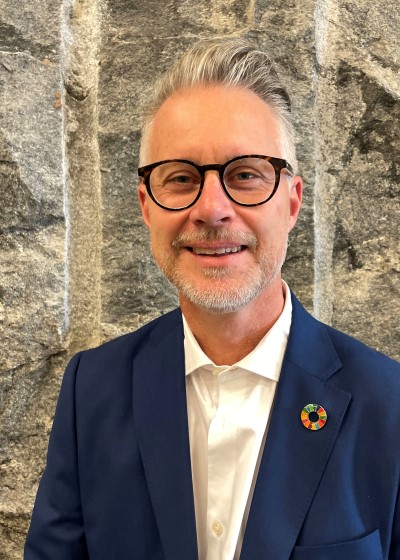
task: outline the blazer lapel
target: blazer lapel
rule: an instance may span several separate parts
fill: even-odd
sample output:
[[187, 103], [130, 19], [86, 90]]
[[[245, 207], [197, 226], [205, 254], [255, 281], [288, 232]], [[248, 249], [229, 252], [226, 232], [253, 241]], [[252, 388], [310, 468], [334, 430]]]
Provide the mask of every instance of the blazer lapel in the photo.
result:
[[[307, 314], [292, 294], [293, 304], [293, 316], [291, 332], [278, 386], [270, 424], [250, 511], [241, 554], [241, 560], [288, 560], [291, 554], [338, 435], [351, 395], [328, 383], [329, 377], [340, 368], [341, 364], [324, 327]], [[322, 405], [328, 413], [328, 421], [322, 429], [315, 431], [307, 430], [300, 421], [301, 408], [310, 403]]]
[[151, 334], [143, 350], [135, 357], [133, 365], [133, 406], [135, 425], [150, 494], [166, 560], [198, 560], [189, 442], [184, 367], [183, 332], [181, 313], [177, 311], [161, 320]]

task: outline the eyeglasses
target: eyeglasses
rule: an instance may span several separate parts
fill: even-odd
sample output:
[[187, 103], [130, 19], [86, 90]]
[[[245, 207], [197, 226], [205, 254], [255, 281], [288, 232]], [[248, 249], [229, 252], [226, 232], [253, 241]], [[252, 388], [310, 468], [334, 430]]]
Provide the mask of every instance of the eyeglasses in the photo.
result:
[[188, 160], [180, 159], [165, 160], [150, 164], [138, 169], [138, 174], [143, 180], [149, 195], [154, 202], [162, 208], [174, 211], [186, 209], [194, 205], [201, 195], [207, 171], [214, 170], [218, 172], [223, 190], [230, 200], [239, 205], [249, 207], [265, 204], [273, 197], [279, 185], [282, 170], [286, 169], [290, 176], [294, 175], [293, 167], [284, 159], [261, 155], [242, 155], [234, 158], [223, 164], [198, 165]]

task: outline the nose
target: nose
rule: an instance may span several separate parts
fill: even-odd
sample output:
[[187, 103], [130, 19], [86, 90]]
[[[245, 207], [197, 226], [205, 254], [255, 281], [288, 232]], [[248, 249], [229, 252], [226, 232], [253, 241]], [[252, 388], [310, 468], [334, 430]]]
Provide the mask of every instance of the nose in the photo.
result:
[[223, 190], [218, 172], [212, 170], [206, 172], [202, 192], [200, 197], [196, 203], [191, 209], [190, 217], [191, 221], [197, 225], [206, 225], [215, 227], [226, 224], [234, 217], [235, 213], [232, 203]]

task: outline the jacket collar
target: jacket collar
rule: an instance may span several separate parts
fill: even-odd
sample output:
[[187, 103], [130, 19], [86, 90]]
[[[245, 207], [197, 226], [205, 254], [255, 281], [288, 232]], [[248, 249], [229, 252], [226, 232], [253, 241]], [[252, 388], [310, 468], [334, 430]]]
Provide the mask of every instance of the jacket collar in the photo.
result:
[[197, 543], [191, 470], [184, 369], [183, 330], [180, 309], [155, 322], [155, 327], [134, 360], [133, 365], [133, 411], [135, 427], [156, 520], [166, 560], [198, 560]]
[[[242, 560], [260, 560], [264, 558], [271, 560], [285, 560], [289, 559], [337, 438], [351, 395], [328, 383], [329, 378], [342, 367], [341, 363], [324, 326], [310, 316], [293, 296], [293, 320], [269, 428], [250, 511], [241, 554]], [[310, 403], [321, 404], [328, 413], [328, 420], [323, 429], [316, 431], [307, 430], [300, 421], [301, 408]]]

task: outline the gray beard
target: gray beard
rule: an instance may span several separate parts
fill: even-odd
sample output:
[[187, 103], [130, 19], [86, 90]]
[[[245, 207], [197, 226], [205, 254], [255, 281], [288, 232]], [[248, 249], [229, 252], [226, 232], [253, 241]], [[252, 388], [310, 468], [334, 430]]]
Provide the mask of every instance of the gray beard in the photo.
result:
[[[203, 270], [203, 276], [212, 280], [207, 288], [194, 286], [180, 270], [175, 268], [175, 260], [169, 253], [165, 252], [158, 254], [153, 250], [155, 258], [161, 270], [167, 278], [177, 289], [179, 293], [196, 306], [215, 314], [225, 314], [234, 312], [244, 307], [259, 295], [265, 288], [269, 286], [280, 272], [286, 255], [287, 243], [287, 237], [280, 253], [274, 260], [267, 254], [261, 255], [258, 261], [247, 272], [238, 285], [228, 287], [224, 281], [232, 274], [233, 268], [208, 267]], [[255, 253], [258, 243], [254, 235], [241, 232], [234, 233], [220, 229], [210, 229], [206, 228], [190, 235], [180, 235], [172, 242], [172, 248], [177, 257], [181, 247], [197, 242], [226, 241], [242, 242], [250, 250]]]

